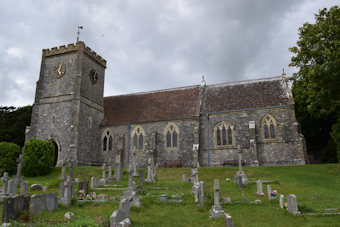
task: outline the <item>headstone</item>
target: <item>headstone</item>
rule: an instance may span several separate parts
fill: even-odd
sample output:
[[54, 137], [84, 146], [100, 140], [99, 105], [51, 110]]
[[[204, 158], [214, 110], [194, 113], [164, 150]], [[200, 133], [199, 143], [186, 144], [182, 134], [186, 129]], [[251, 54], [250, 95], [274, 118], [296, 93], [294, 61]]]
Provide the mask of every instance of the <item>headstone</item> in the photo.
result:
[[262, 182], [263, 181], [260, 180], [256, 181], [257, 185], [257, 192], [255, 192], [259, 195], [263, 194], [263, 187]]
[[299, 215], [301, 213], [298, 210], [298, 205], [296, 197], [297, 196], [293, 194], [289, 194], [288, 197], [288, 211], [293, 214], [295, 215]]
[[234, 183], [238, 183], [239, 179], [240, 176], [242, 179], [242, 184], [246, 184], [248, 183], [248, 179], [247, 176], [242, 169], [242, 150], [239, 146], [238, 148], [239, 152], [238, 154], [239, 170], [236, 174], [234, 179]]
[[22, 181], [20, 184], [20, 195], [24, 196], [28, 196], [29, 195], [28, 188], [28, 182], [26, 181]]
[[67, 162], [66, 164], [66, 159], [63, 159], [61, 162], [61, 167], [62, 165], [60, 180], [64, 181], [66, 178], [66, 166]]
[[125, 219], [117, 224], [117, 227], [131, 227], [131, 222], [129, 218], [125, 218]]
[[22, 196], [16, 195], [12, 197], [5, 197], [4, 200], [3, 207], [2, 222], [5, 223], [9, 221], [10, 220], [16, 220], [23, 212], [28, 213], [29, 210], [30, 198], [29, 196]]
[[47, 186], [43, 186], [43, 192], [47, 192], [48, 187]]
[[57, 210], [58, 206], [58, 202], [56, 193], [50, 193], [46, 194], [35, 194], [31, 196], [30, 201], [30, 210], [29, 208], [30, 214], [36, 215], [40, 215], [45, 211], [50, 211]]
[[136, 158], [136, 147], [133, 147], [133, 153], [132, 151], [133, 159], [132, 165], [133, 169], [133, 176], [138, 176], [137, 169], [136, 165], [137, 167]]
[[183, 182], [187, 182], [185, 173], [183, 173], [182, 176], [182, 180]]
[[8, 185], [7, 193], [11, 196], [13, 196], [17, 194], [17, 181], [15, 180], [9, 180]]
[[284, 208], [284, 195], [280, 195], [279, 202], [279, 204], [280, 208]]
[[2, 187], [2, 191], [1, 195], [3, 196], [7, 195], [7, 192], [8, 182], [10, 178], [8, 176], [8, 172], [4, 172], [3, 174], [3, 178], [2, 176], [1, 179], [3, 182]]
[[203, 207], [204, 205], [204, 182], [202, 181], [200, 181], [199, 196], [199, 203], [200, 207]]
[[59, 199], [62, 199], [64, 196], [64, 190], [65, 192], [64, 186], [64, 182], [61, 182], [59, 186]]
[[91, 189], [94, 189], [98, 187], [99, 185], [99, 179], [95, 177], [91, 177]]
[[119, 209], [114, 211], [112, 215], [110, 217], [110, 226], [117, 226], [119, 222], [123, 221], [125, 219], [130, 217], [130, 203], [129, 199], [123, 199], [120, 203]]
[[74, 167], [76, 164], [76, 160], [72, 159], [69, 159], [68, 162], [70, 166], [69, 177], [70, 175], [71, 180], [73, 180], [73, 173]]
[[219, 202], [219, 192], [220, 188], [219, 183], [219, 179], [214, 179], [214, 204], [211, 209], [210, 212], [210, 216], [208, 217], [215, 219], [220, 217], [224, 215], [224, 211], [221, 208], [221, 206]]
[[102, 170], [102, 179], [106, 179], [106, 165], [107, 164], [103, 163]]
[[18, 183], [19, 182], [23, 181], [23, 177], [21, 176], [22, 166], [22, 165], [24, 161], [23, 154], [20, 154], [18, 159], [17, 160], [18, 165], [17, 168], [17, 173], [15, 179]]
[[42, 191], [43, 190], [43, 186], [40, 184], [32, 184], [30, 188], [31, 191]]
[[122, 179], [122, 162], [121, 157], [122, 159], [122, 153], [124, 152], [125, 148], [125, 135], [123, 135], [119, 137], [118, 146], [118, 150], [116, 155], [115, 164], [114, 169], [115, 167], [114, 173], [114, 177], [116, 181], [121, 181]]
[[112, 177], [112, 162], [111, 157], [108, 162], [108, 178], [111, 179]]
[[130, 201], [128, 199], [124, 199], [120, 202], [119, 209], [123, 211], [123, 213], [125, 216], [125, 218], [129, 218], [130, 216]]
[[199, 167], [198, 156], [199, 144], [193, 144], [193, 161], [192, 166], [193, 168], [197, 168]]
[[267, 189], [268, 199], [272, 199], [271, 194], [272, 193], [271, 186], [269, 185], [267, 185]]
[[231, 216], [227, 213], [225, 213], [224, 216], [225, 223], [225, 227], [235, 227], [235, 225], [233, 221]]
[[146, 181], [148, 182], [152, 182], [152, 177], [153, 173], [152, 175], [151, 162], [151, 158], [149, 158], [148, 161], [148, 168], [147, 166], [148, 170], [148, 173]]
[[60, 198], [60, 202], [64, 205], [66, 206], [70, 206], [71, 205], [72, 193], [72, 182], [68, 180], [67, 179], [64, 183], [64, 190], [63, 197]]
[[144, 175], [144, 171], [145, 173], [144, 169], [141, 169], [139, 172], [139, 185], [143, 185], [143, 184], [145, 180]]
[[128, 188], [132, 188], [133, 176], [132, 170], [130, 167], [128, 170]]
[[87, 181], [83, 181], [79, 182], [79, 184], [78, 191], [83, 190], [84, 192], [84, 194], [88, 194], [88, 190], [89, 182], [87, 179]]

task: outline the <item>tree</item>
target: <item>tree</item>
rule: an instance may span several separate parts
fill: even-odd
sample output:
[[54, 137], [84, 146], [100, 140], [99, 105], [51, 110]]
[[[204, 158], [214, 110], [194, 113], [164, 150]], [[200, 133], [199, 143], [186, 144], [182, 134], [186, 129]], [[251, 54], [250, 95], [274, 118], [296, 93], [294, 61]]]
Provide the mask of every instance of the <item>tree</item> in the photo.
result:
[[19, 156], [21, 152], [21, 151], [20, 147], [16, 144], [9, 142], [0, 142], [0, 169], [4, 172], [8, 172], [11, 174], [15, 173], [15, 172], [17, 168], [17, 161], [16, 161]]
[[[306, 137], [308, 147], [308, 139], [324, 137], [320, 145], [325, 152], [336, 152], [336, 144], [340, 156], [340, 145], [339, 141], [340, 133], [340, 126], [336, 126], [336, 121], [340, 122], [340, 26], [340, 10], [338, 6], [332, 6], [329, 10], [325, 9], [319, 11], [315, 16], [316, 21], [315, 24], [305, 23], [299, 30], [299, 39], [296, 46], [289, 49], [296, 56], [292, 56], [290, 66], [298, 67], [298, 72], [294, 73], [292, 78], [293, 82], [293, 90], [294, 100], [296, 104], [296, 114], [298, 119], [302, 125], [302, 130]], [[322, 128], [319, 132], [326, 133], [326, 135], [318, 134], [318, 126]], [[334, 153], [329, 155], [334, 157]]]

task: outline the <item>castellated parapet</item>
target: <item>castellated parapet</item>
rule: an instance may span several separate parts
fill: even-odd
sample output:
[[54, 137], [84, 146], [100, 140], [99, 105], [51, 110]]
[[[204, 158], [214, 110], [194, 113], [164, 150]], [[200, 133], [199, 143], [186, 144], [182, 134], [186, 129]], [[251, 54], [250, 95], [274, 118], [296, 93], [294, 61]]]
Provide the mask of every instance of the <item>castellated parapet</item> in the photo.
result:
[[68, 46], [63, 45], [58, 47], [54, 47], [50, 49], [43, 49], [43, 57], [48, 57], [56, 55], [64, 54], [72, 52], [81, 51], [82, 51], [92, 58], [100, 64], [105, 67], [106, 67], [106, 60], [102, 58], [102, 57], [92, 50], [82, 42], [81, 41], [75, 44], [73, 43], [66, 45]]

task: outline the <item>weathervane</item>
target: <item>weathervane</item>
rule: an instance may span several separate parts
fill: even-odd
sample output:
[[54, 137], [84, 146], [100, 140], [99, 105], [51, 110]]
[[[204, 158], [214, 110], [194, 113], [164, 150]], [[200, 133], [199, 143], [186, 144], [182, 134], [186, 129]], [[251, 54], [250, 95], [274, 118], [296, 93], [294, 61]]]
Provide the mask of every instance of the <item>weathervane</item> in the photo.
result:
[[79, 41], [80, 30], [84, 28], [82, 26], [78, 26], [77, 37], [77, 44]]

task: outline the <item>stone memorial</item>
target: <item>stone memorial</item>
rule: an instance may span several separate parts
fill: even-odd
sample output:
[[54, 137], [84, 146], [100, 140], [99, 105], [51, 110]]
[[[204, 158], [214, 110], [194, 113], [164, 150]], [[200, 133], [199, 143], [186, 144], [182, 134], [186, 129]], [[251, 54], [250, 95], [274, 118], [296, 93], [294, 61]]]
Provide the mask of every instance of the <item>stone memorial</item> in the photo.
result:
[[102, 170], [102, 179], [106, 179], [106, 165], [107, 164], [103, 163]]
[[78, 191], [82, 191], [81, 190], [85, 193], [83, 194], [88, 194], [89, 182], [88, 180], [84, 181], [81, 181], [79, 182]]
[[271, 192], [272, 194], [271, 186], [269, 185], [267, 185], [267, 189], [268, 199], [272, 199]]
[[70, 166], [69, 175], [71, 179], [72, 182], [73, 180], [73, 173], [74, 167], [76, 164], [76, 160], [72, 159], [70, 159], [69, 158], [68, 163]]
[[122, 199], [119, 206], [119, 209], [114, 211], [112, 215], [110, 217], [110, 226], [117, 226], [117, 224], [127, 218], [130, 218], [130, 203], [129, 199], [125, 199], [127, 198], [123, 199]]
[[71, 179], [69, 178], [62, 184], [64, 184], [64, 188], [63, 197], [60, 197], [60, 201], [63, 205], [68, 206], [72, 205], [71, 204], [72, 194], [72, 187], [73, 183], [69, 180]]
[[198, 156], [199, 144], [193, 144], [193, 158], [192, 167], [194, 168], [198, 168], [199, 166]]
[[30, 205], [29, 210], [30, 214], [36, 215], [40, 215], [45, 211], [50, 211], [57, 210], [58, 206], [58, 202], [56, 193], [50, 193], [46, 194], [35, 194], [30, 197]]
[[239, 181], [239, 177], [243, 178], [242, 179], [242, 184], [246, 184], [248, 183], [248, 179], [247, 176], [242, 169], [242, 150], [239, 146], [238, 149], [238, 160], [239, 170], [236, 174], [234, 179], [234, 183], [238, 183]]
[[256, 181], [257, 185], [257, 192], [255, 192], [259, 195], [263, 194], [263, 185], [261, 180], [257, 180], [259, 181]]
[[125, 218], [125, 219], [118, 223], [117, 226], [118, 227], [131, 227], [131, 222], [129, 218]]
[[204, 206], [204, 182], [202, 181], [200, 181], [199, 194], [199, 206], [202, 207]]
[[183, 182], [187, 182], [185, 173], [183, 173], [182, 176], [182, 180]]
[[63, 181], [66, 179], [66, 168], [67, 162], [66, 164], [66, 159], [64, 159], [60, 161], [62, 163], [60, 163], [62, 167], [61, 171], [61, 175], [59, 179]]
[[99, 185], [99, 178], [93, 177], [91, 177], [91, 188], [92, 190], [98, 187]]
[[118, 150], [116, 154], [115, 163], [114, 169], [115, 167], [114, 173], [114, 177], [116, 181], [121, 181], [122, 177], [122, 158], [122, 153], [124, 152], [125, 148], [125, 142], [124, 144], [125, 139], [125, 135], [123, 135], [119, 137], [118, 146]]
[[28, 196], [29, 195], [28, 188], [28, 182], [26, 181], [22, 181], [20, 184], [20, 195], [24, 196]]
[[145, 180], [144, 173], [145, 172], [144, 169], [141, 169], [139, 172], [139, 185], [143, 185]]
[[280, 195], [279, 202], [279, 204], [280, 208], [284, 208], [284, 195]]
[[132, 164], [133, 170], [133, 176], [139, 176], [137, 172], [137, 168], [136, 155], [136, 148], [134, 145], [132, 153], [133, 157], [132, 162], [133, 160]]
[[295, 215], [299, 215], [301, 213], [298, 210], [298, 205], [296, 197], [297, 196], [293, 194], [289, 194], [288, 197], [288, 212], [289, 212]]
[[0, 198], [2, 195], [2, 197], [7, 195], [8, 182], [10, 179], [8, 176], [8, 172], [4, 172], [3, 175], [3, 177], [1, 177], [2, 182], [3, 180], [2, 187], [2, 193], [0, 194]]
[[9, 180], [8, 185], [7, 192], [9, 196], [13, 196], [17, 194], [17, 181], [12, 179], [13, 180]]
[[18, 184], [19, 183], [22, 181], [23, 181], [23, 176], [21, 176], [22, 166], [22, 165], [24, 161], [23, 154], [20, 154], [18, 159], [17, 157], [17, 162], [18, 164], [17, 169], [17, 173], [15, 177], [14, 178]]
[[215, 219], [223, 216], [225, 212], [223, 211], [221, 206], [219, 202], [219, 192], [220, 188], [219, 183], [219, 179], [214, 179], [214, 205], [212, 207], [210, 211], [210, 216], [208, 217]]
[[225, 223], [225, 227], [235, 227], [235, 225], [233, 221], [231, 216], [227, 213], [225, 213], [224, 216]]
[[29, 196], [22, 196], [16, 195], [12, 197], [5, 197], [4, 200], [3, 207], [2, 222], [5, 223], [9, 221], [10, 220], [16, 220], [23, 212], [27, 213], [29, 212], [30, 198]]

